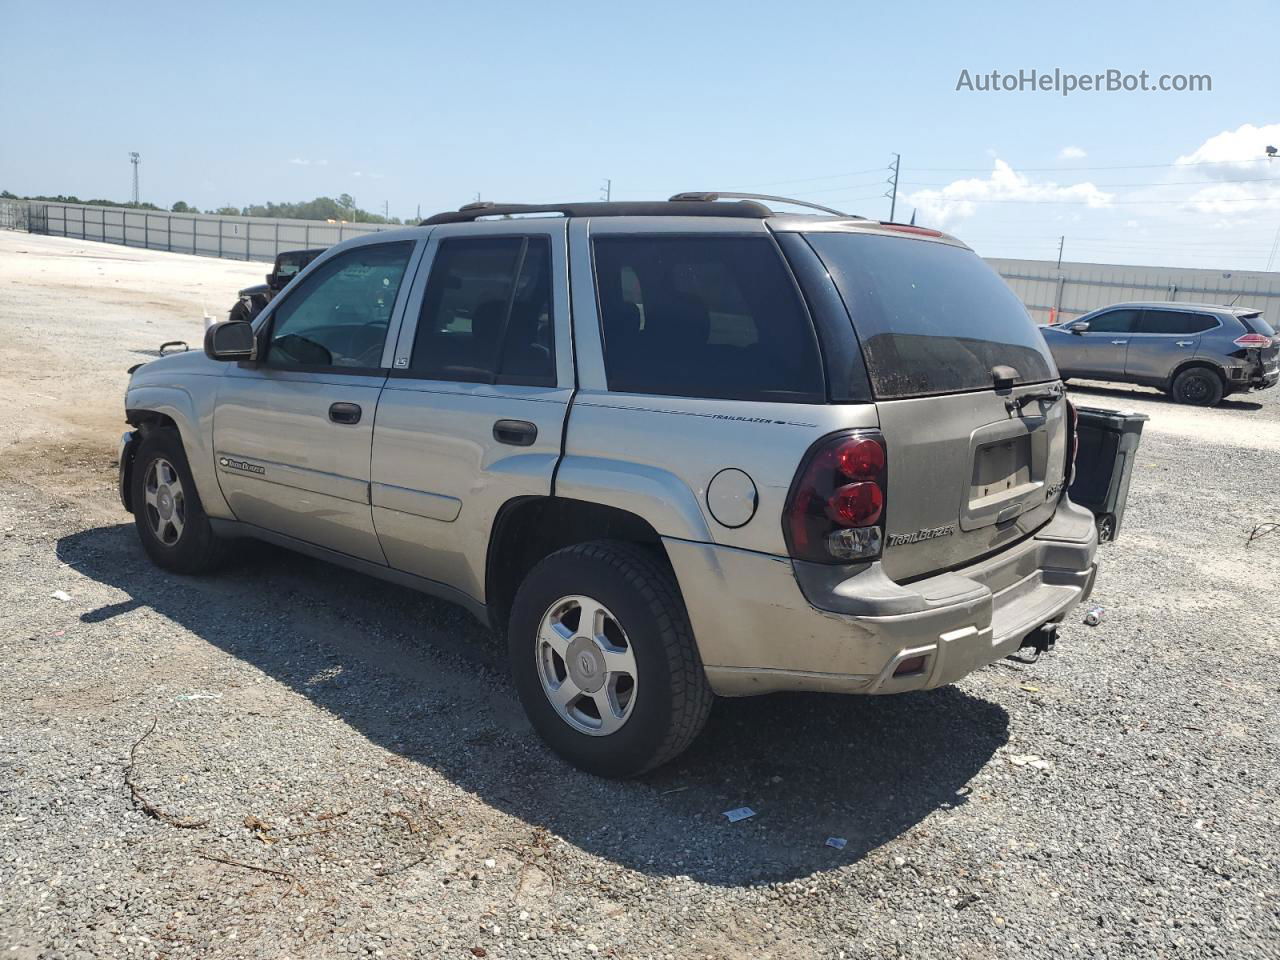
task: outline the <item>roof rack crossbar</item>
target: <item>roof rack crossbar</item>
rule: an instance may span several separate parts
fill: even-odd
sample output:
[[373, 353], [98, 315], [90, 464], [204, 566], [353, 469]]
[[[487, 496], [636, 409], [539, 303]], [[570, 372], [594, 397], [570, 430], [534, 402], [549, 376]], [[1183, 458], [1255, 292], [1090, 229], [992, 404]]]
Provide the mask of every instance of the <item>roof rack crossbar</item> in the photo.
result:
[[811, 202], [780, 196], [751, 193], [716, 191], [712, 192], [682, 192], [671, 197], [670, 201], [695, 201], [704, 202], [715, 201], [723, 198], [743, 200], [779, 202], [796, 205], [820, 211], [837, 216], [861, 219], [865, 218]]

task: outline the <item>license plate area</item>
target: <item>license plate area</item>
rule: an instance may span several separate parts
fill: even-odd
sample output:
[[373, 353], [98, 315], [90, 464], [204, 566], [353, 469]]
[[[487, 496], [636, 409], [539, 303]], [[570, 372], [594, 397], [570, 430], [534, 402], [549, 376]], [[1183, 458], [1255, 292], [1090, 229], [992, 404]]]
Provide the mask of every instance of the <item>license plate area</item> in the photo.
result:
[[1025, 510], [1042, 502], [1047, 459], [1048, 435], [1043, 418], [1018, 418], [977, 429], [971, 437], [971, 470], [964, 496], [960, 524], [961, 530], [973, 530], [1014, 520]]

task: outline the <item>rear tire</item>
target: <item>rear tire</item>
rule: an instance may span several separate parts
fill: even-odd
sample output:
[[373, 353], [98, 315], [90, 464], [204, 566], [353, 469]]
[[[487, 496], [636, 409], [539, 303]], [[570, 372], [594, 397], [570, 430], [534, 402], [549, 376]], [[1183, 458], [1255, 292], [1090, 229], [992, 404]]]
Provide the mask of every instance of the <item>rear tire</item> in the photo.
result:
[[[649, 551], [632, 544], [615, 541], [595, 541], [565, 548], [543, 559], [526, 578], [517, 592], [508, 627], [509, 657], [515, 686], [531, 723], [548, 745], [576, 767], [604, 777], [633, 777], [674, 759], [690, 745], [705, 724], [713, 700], [679, 591], [670, 569]], [[582, 619], [593, 614], [590, 628]]]
[[229, 541], [216, 536], [203, 509], [187, 460], [180, 436], [173, 429], [157, 429], [145, 436], [136, 455], [132, 469], [131, 503], [134, 509], [135, 525], [144, 548], [153, 562], [164, 569], [183, 574], [200, 574], [214, 569], [226, 559]]
[[1216, 372], [1204, 367], [1193, 367], [1179, 373], [1172, 383], [1170, 393], [1176, 402], [1191, 405], [1211, 407], [1219, 403], [1224, 396], [1224, 384]]

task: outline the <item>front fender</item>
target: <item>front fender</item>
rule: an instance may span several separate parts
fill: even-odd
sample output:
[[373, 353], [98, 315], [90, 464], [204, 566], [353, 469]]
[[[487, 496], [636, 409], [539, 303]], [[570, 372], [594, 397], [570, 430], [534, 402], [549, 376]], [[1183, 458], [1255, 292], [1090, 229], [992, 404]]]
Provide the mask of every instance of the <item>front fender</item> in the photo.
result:
[[157, 414], [171, 421], [178, 429], [203, 509], [212, 518], [235, 519], [223, 496], [217, 479], [212, 448], [213, 402], [216, 395], [216, 378], [201, 376], [200, 381], [208, 381], [206, 390], [193, 391], [180, 384], [131, 386], [126, 395], [126, 412], [131, 423], [145, 422], [147, 413]]
[[611, 459], [565, 455], [555, 476], [554, 496], [603, 504], [640, 516], [661, 536], [708, 543], [713, 538], [694, 491], [676, 475], [660, 468]]

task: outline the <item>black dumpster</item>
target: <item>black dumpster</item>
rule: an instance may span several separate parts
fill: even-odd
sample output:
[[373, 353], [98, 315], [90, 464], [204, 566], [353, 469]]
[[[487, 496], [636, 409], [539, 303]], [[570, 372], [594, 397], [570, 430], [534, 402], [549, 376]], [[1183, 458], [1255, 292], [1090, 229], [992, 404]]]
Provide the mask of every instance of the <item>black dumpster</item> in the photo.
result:
[[1069, 488], [1069, 496], [1072, 501], [1091, 510], [1095, 515], [1101, 541], [1112, 541], [1118, 536], [1127, 499], [1131, 475], [1144, 423], [1149, 417], [1140, 413], [1077, 406], [1079, 443], [1074, 477]]

